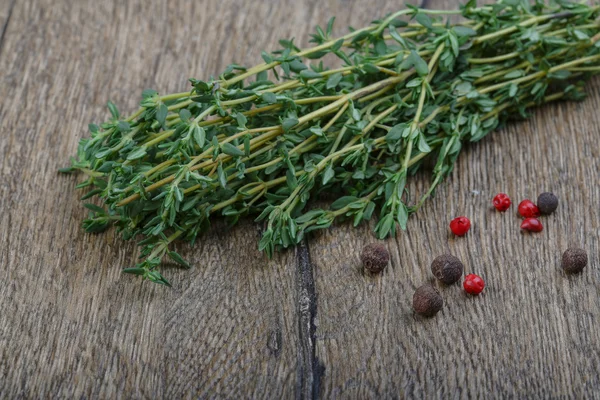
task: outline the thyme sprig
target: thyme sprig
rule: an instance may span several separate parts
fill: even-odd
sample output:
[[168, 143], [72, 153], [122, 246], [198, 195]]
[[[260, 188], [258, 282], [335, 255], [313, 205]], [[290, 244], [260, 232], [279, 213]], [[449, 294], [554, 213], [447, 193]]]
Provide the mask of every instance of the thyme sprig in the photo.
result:
[[[112, 119], [100, 125], [90, 124], [91, 137], [80, 140], [77, 156], [63, 172], [80, 171], [88, 177], [76, 187], [89, 189], [81, 200], [98, 197], [105, 207], [85, 203], [91, 214], [84, 222], [85, 231], [98, 232], [115, 223], [126, 240], [143, 235], [140, 264], [123, 270], [161, 284], [169, 285], [158, 269], [165, 256], [187, 268], [189, 264], [172, 249], [172, 241], [183, 239], [194, 242], [215, 216], [223, 216], [233, 225], [244, 215], [254, 215], [267, 226], [258, 247], [270, 256], [278, 249], [293, 246], [312, 230], [328, 228], [336, 219], [351, 219], [355, 225], [380, 215], [374, 231], [379, 238], [395, 234], [398, 226], [404, 230], [409, 215], [416, 211], [451, 171], [465, 141], [479, 141], [516, 114], [526, 118], [528, 108], [559, 99], [582, 99], [582, 82], [600, 70], [598, 6], [562, 1], [530, 4], [519, 0], [506, 0], [479, 8], [471, 0], [457, 11], [427, 10], [411, 6], [336, 39], [333, 35], [334, 18], [312, 35], [313, 48], [301, 49], [291, 40], [280, 40], [281, 49], [262, 53], [263, 63], [249, 68], [236, 64], [229, 65], [218, 78], [205, 81], [190, 79], [191, 91], [161, 96], [154, 90], [144, 90], [139, 111], [124, 117], [113, 103], [107, 103]], [[435, 159], [431, 187], [417, 200], [406, 191], [407, 179], [421, 167], [426, 159]], [[337, 194], [337, 199], [327, 209], [311, 207], [310, 200], [322, 192]], [[341, 67], [328, 68], [322, 59], [329, 54], [340, 60]], [[460, 13], [462, 20], [452, 25], [445, 17]]]

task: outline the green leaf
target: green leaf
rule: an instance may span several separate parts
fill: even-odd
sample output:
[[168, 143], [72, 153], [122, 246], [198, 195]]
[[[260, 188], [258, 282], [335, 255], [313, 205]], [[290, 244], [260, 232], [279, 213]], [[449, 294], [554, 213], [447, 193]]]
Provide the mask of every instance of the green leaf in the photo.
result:
[[94, 196], [103, 192], [103, 190], [101, 189], [95, 189], [90, 191], [80, 198], [80, 200], [85, 200], [90, 198]]
[[152, 271], [148, 271], [145, 276], [145, 278], [146, 278], [152, 282], [170, 287], [171, 287], [171, 285], [158, 271], [154, 270]]
[[156, 113], [156, 120], [164, 127], [166, 122], [166, 118], [168, 113], [168, 109], [166, 105], [164, 104], [160, 104]]
[[88, 128], [91, 133], [94, 134], [99, 132], [99, 128], [98, 125], [92, 123], [88, 125]]
[[[390, 36], [404, 48], [406, 49], [408, 47], [406, 41], [398, 32], [394, 27], [389, 27], [389, 32]], [[398, 56], [402, 56], [402, 53], [401, 55]]]
[[392, 127], [385, 136], [386, 142], [393, 142], [399, 140], [402, 136], [402, 134], [407, 125], [405, 123], [401, 123]]
[[589, 39], [589, 35], [577, 29], [573, 31], [574, 35], [580, 40], [585, 40]]
[[241, 113], [237, 113], [235, 117], [236, 120], [239, 128], [245, 129], [246, 127], [247, 119], [245, 115]]
[[299, 59], [296, 58], [289, 63], [290, 70], [291, 70], [294, 72], [298, 73], [302, 71], [307, 69], [308, 67], [302, 63]]
[[159, 94], [158, 93], [158, 92], [152, 89], [144, 89], [142, 93], [142, 98], [145, 99], [153, 97]]
[[287, 133], [287, 132], [299, 123], [298, 119], [294, 118], [288, 118], [283, 121], [282, 126], [283, 131]]
[[323, 185], [325, 185], [331, 181], [335, 175], [335, 172], [331, 164], [328, 164], [323, 174], [323, 181], [322, 179]]
[[250, 135], [246, 135], [244, 138], [243, 142], [244, 146], [244, 152], [245, 156], [249, 156], [250, 154], [250, 142], [251, 138]]
[[302, 215], [295, 220], [297, 224], [303, 224], [308, 222], [314, 219], [317, 219], [321, 217], [325, 214], [325, 211], [320, 209], [316, 209], [318, 210], [312, 210]]
[[456, 34], [459, 37], [470, 36], [474, 36], [478, 33], [476, 31], [469, 27], [463, 26], [454, 26], [452, 29]]
[[272, 104], [277, 103], [277, 98], [275, 94], [270, 92], [265, 92], [261, 94], [261, 98], [267, 103]]
[[405, 204], [401, 203], [398, 208], [397, 215], [397, 221], [402, 230], [406, 230], [406, 228], [408, 217], [408, 212], [407, 208]]
[[509, 97], [514, 97], [516, 94], [518, 90], [518, 88], [517, 84], [514, 83], [510, 85], [509, 90]]
[[333, 210], [337, 210], [341, 209], [354, 202], [358, 199], [354, 196], [343, 196], [331, 204], [330, 208]]
[[261, 54], [261, 56], [265, 62], [265, 63], [269, 64], [273, 62], [273, 60], [272, 56], [267, 53], [264, 50]]
[[372, 64], [368, 63], [362, 66], [364, 67], [362, 68], [366, 73], [371, 74], [380, 73], [379, 68]]
[[327, 89], [331, 89], [336, 88], [338, 84], [339, 84], [343, 77], [342, 73], [338, 72], [330, 76], [327, 81], [326, 86]]
[[571, 72], [566, 70], [559, 70], [549, 74], [549, 77], [553, 79], [555, 79], [562, 80], [567, 79], [571, 76]]
[[199, 147], [202, 148], [204, 147], [206, 137], [206, 133], [204, 129], [196, 124], [192, 127], [189, 128], [194, 130], [193, 131], [192, 133], [194, 140]]
[[223, 143], [221, 146], [223, 153], [236, 157], [243, 156], [244, 152], [235, 146], [228, 142], [227, 143]]
[[319, 126], [314, 126], [310, 128], [309, 131], [316, 136], [321, 137], [325, 136], [324, 135], [324, 133], [321, 127]]
[[177, 263], [189, 269], [190, 268], [191, 268], [190, 264], [184, 259], [183, 258], [181, 255], [174, 251], [170, 251], [167, 253], [170, 258]]
[[85, 207], [94, 212], [104, 215], [106, 214], [106, 211], [102, 208], [96, 205], [88, 203], [85, 203], [84, 206]]
[[179, 113], [180, 119], [184, 122], [189, 122], [191, 115], [190, 111], [186, 109], [182, 109]]
[[423, 153], [427, 153], [431, 152], [431, 148], [428, 144], [423, 134], [420, 134], [419, 137], [418, 143], [418, 147], [419, 151]]
[[466, 81], [462, 82], [455, 87], [455, 89], [458, 95], [464, 95], [470, 92], [472, 88], [472, 84], [469, 82]]
[[387, 214], [381, 218], [376, 226], [377, 237], [382, 240], [386, 238], [386, 236], [392, 232], [392, 228], [394, 224], [394, 219], [392, 214]]
[[130, 131], [131, 129], [131, 127], [129, 123], [125, 121], [119, 121], [117, 124], [117, 130], [122, 133], [126, 133]]
[[146, 151], [145, 147], [140, 147], [129, 153], [126, 159], [131, 161], [132, 160], [136, 160], [142, 158], [147, 154]]
[[513, 79], [518, 78], [526, 74], [524, 70], [514, 70], [516, 71], [512, 71], [504, 75], [504, 79]]
[[301, 71], [299, 75], [303, 78], [306, 79], [313, 79], [320, 78], [323, 76], [320, 74], [312, 70], [307, 69], [302, 71]]
[[226, 188], [227, 184], [227, 178], [223, 169], [222, 163], [220, 162], [219, 162], [217, 170], [217, 173], [219, 180], [220, 183], [223, 188]]
[[339, 39], [338, 41], [334, 43], [331, 47], [331, 49], [333, 52], [337, 52], [343, 45], [344, 41], [344, 39]]
[[428, 74], [428, 72], [429, 72], [427, 63], [420, 57], [418, 53], [413, 50], [412, 49], [411, 54], [411, 55], [415, 69], [419, 75], [423, 76]]
[[429, 29], [433, 29], [434, 28], [433, 23], [430, 17], [427, 15], [423, 13], [418, 13], [415, 18], [418, 23], [425, 27]]
[[335, 21], [335, 17], [331, 17], [328, 22], [327, 24], [326, 33], [329, 38], [332, 34], [333, 26]]
[[451, 46], [453, 52], [455, 57], [457, 57], [459, 54], [459, 45], [457, 37], [451, 32], [449, 32], [448, 35]]
[[133, 268], [126, 268], [122, 269], [122, 272], [125, 273], [141, 276], [143, 276], [146, 272], [147, 270], [144, 268], [137, 267]]
[[108, 101], [107, 104], [107, 106], [110, 112], [114, 119], [118, 119], [119, 117], [119, 112], [115, 104], [110, 101]]

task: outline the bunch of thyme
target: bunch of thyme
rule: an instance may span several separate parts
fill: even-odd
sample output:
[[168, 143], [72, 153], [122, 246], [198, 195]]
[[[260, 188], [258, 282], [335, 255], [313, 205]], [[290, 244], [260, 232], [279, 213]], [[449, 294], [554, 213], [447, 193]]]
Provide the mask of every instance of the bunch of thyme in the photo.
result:
[[[157, 269], [165, 255], [187, 268], [189, 264], [169, 246], [176, 239], [196, 240], [214, 216], [223, 216], [232, 224], [245, 215], [257, 215], [257, 221], [266, 221], [266, 228], [258, 247], [270, 256], [274, 250], [296, 245], [308, 232], [329, 227], [336, 219], [349, 218], [356, 225], [378, 213], [376, 235], [381, 239], [396, 232], [451, 171], [464, 141], [479, 141], [513, 115], [527, 116], [527, 108], [554, 100], [583, 98], [582, 81], [600, 69], [598, 7], [563, 1], [529, 3], [521, 0], [503, 0], [478, 8], [472, 0], [457, 11], [428, 10], [409, 7], [338, 38], [332, 38], [333, 19], [311, 37], [315, 47], [300, 50], [292, 40], [280, 40], [281, 50], [261, 53], [264, 62], [251, 68], [230, 64], [218, 78], [205, 81], [190, 79], [192, 90], [163, 96], [152, 90], [144, 90], [139, 111], [123, 117], [112, 102], [107, 104], [113, 118], [99, 126], [90, 124], [91, 137], [80, 140], [77, 157], [64, 172], [81, 171], [88, 177], [77, 188], [89, 188], [82, 200], [99, 197], [105, 207], [85, 203], [92, 213], [82, 224], [88, 233], [102, 231], [114, 222], [126, 240], [143, 234], [140, 264], [124, 270], [161, 284], [169, 284]], [[407, 178], [415, 173], [428, 157], [436, 160], [430, 190], [412, 202], [406, 188]], [[310, 200], [323, 191], [339, 195], [327, 209], [310, 208]], [[342, 66], [328, 69], [321, 59], [326, 56], [337, 58]], [[443, 19], [455, 14], [463, 17], [454, 25]]]

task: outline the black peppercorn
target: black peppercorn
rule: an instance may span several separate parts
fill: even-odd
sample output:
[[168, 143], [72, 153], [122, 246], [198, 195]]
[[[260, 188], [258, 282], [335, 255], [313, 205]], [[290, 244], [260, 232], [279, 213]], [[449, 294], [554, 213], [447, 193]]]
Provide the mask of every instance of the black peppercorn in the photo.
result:
[[434, 259], [431, 265], [431, 270], [434, 276], [445, 284], [449, 285], [454, 283], [461, 279], [464, 268], [463, 263], [455, 256], [448, 254], [443, 254]]
[[431, 317], [441, 310], [443, 306], [443, 299], [438, 290], [429, 284], [425, 284], [416, 290], [413, 296], [413, 309], [419, 314], [427, 317]]
[[546, 214], [550, 214], [556, 210], [558, 206], [558, 198], [552, 193], [548, 192], [544, 192], [539, 195], [537, 201], [537, 205], [541, 213]]
[[588, 262], [588, 258], [587, 254], [584, 249], [576, 248], [569, 248], [563, 253], [562, 260], [562, 267], [566, 273], [576, 273], [581, 272]]
[[364, 247], [361, 255], [361, 259], [363, 266], [371, 272], [378, 273], [382, 271], [387, 265], [389, 261], [390, 256], [387, 250], [383, 245], [379, 244], [370, 244]]

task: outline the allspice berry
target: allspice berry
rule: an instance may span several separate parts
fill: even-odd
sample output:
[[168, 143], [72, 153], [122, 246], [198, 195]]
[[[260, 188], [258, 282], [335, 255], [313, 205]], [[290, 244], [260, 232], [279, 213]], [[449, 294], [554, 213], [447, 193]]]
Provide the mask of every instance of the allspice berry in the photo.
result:
[[443, 254], [434, 259], [431, 265], [431, 271], [435, 277], [445, 284], [450, 285], [460, 280], [463, 274], [464, 267], [462, 262], [456, 257], [450, 254]]
[[582, 249], [578, 248], [569, 248], [563, 253], [562, 260], [562, 267], [565, 272], [570, 273], [579, 273], [584, 269], [588, 262], [588, 257], [586, 251]]
[[378, 244], [369, 244], [363, 248], [361, 256], [361, 260], [364, 267], [368, 270], [373, 273], [378, 273], [382, 271], [386, 267], [388, 263], [390, 258], [389, 253], [384, 245]]
[[438, 290], [429, 284], [425, 284], [416, 290], [413, 296], [413, 309], [419, 314], [426, 317], [431, 317], [441, 310], [443, 306], [443, 299]]
[[556, 210], [558, 206], [558, 198], [552, 193], [548, 192], [544, 192], [539, 195], [537, 200], [537, 204], [538, 208], [542, 214], [550, 214]]

